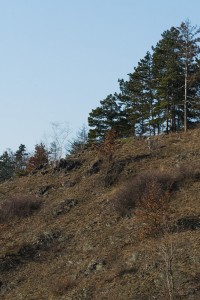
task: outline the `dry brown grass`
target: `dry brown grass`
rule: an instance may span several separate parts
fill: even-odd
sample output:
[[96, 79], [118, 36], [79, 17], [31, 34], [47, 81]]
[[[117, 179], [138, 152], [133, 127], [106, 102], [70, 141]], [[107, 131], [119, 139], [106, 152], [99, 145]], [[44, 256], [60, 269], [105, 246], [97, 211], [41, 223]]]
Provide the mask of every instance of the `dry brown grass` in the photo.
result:
[[[198, 279], [200, 266], [200, 240], [199, 229], [191, 230], [168, 232], [158, 235], [154, 230], [148, 231], [148, 227], [155, 228], [159, 223], [165, 225], [165, 217], [170, 211], [170, 221], [179, 220], [187, 216], [200, 216], [199, 199], [200, 182], [197, 175], [178, 176], [180, 165], [196, 165], [200, 160], [198, 155], [200, 147], [200, 131], [188, 131], [188, 134], [180, 133], [157, 137], [160, 144], [164, 146], [157, 149], [154, 156], [154, 149], [150, 152], [144, 139], [136, 139], [132, 138], [120, 141], [120, 145], [115, 152], [113, 161], [117, 163], [123, 160], [126, 164], [119, 174], [118, 181], [111, 186], [103, 187], [101, 183], [106, 167], [100, 164], [98, 172], [88, 174], [88, 170], [99, 158], [96, 152], [90, 149], [81, 154], [82, 166], [77, 170], [54, 172], [50, 170], [45, 175], [39, 170], [35, 175], [16, 179], [0, 185], [0, 203], [18, 194], [35, 195], [46, 186], [53, 185], [48, 193], [42, 196], [43, 203], [40, 212], [31, 214], [28, 218], [15, 217], [8, 222], [0, 225], [0, 268], [6, 262], [15, 264], [23, 245], [27, 244], [37, 248], [37, 256], [33, 259], [24, 259], [15, 269], [11, 264], [8, 271], [3, 270], [0, 274], [0, 298], [4, 300], [35, 299], [49, 299], [126, 300], [169, 299], [169, 286], [167, 286], [166, 267], [169, 261], [163, 253], [167, 254], [169, 260], [171, 255], [168, 237], [173, 237], [173, 258], [171, 267], [173, 271], [174, 287], [173, 295], [175, 299], [185, 300], [189, 299], [194, 300], [200, 299], [200, 288]], [[131, 177], [137, 178], [149, 172], [153, 169], [152, 173], [162, 174], [159, 180], [145, 175], [145, 180], [140, 177], [140, 190], [134, 188], [139, 200], [131, 202], [133, 214], [128, 218], [118, 217], [115, 211], [110, 207], [111, 199], [119, 190], [119, 184], [124, 187]], [[58, 237], [44, 249], [37, 246], [41, 236], [49, 237], [50, 233], [60, 232]], [[74, 199], [78, 201], [76, 206], [59, 214], [54, 213], [66, 199]], [[88, 271], [87, 267], [102, 261], [104, 265]], [[174, 178], [178, 180], [178, 190], [174, 184]], [[65, 185], [67, 181], [74, 182], [73, 186]], [[160, 227], [156, 227], [160, 233]], [[156, 212], [156, 223], [154, 216]]]
[[0, 208], [0, 221], [1, 223], [9, 221], [17, 217], [22, 218], [27, 217], [34, 213], [36, 211], [40, 209], [42, 202], [42, 200], [33, 196], [20, 194], [9, 198], [3, 202]]
[[75, 286], [75, 282], [68, 276], [67, 275], [65, 276], [62, 275], [52, 280], [52, 291], [53, 293], [56, 297], [60, 297], [64, 295], [71, 289]]

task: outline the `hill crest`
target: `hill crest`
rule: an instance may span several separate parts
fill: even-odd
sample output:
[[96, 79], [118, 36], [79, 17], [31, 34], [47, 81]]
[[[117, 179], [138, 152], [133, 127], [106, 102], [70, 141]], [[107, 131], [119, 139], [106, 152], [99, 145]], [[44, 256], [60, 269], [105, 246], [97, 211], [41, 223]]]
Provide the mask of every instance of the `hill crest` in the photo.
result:
[[[56, 167], [38, 170], [35, 174], [6, 181], [0, 185], [0, 205], [11, 199], [36, 199], [42, 203], [35, 210], [29, 207], [28, 213], [24, 216], [14, 215], [0, 223], [1, 230], [0, 239], [1, 246], [0, 253], [0, 294], [2, 299], [65, 299], [69, 300], [82, 299], [133, 299], [137, 300], [148, 299], [199, 299], [200, 295], [199, 275], [200, 261], [199, 249], [200, 243], [199, 229], [200, 225], [199, 193], [200, 185], [200, 130], [196, 129], [183, 133], [173, 133], [150, 138], [151, 144], [144, 138], [130, 138], [118, 140], [113, 147], [113, 154], [111, 159], [97, 149], [90, 148], [75, 156], [71, 156], [66, 159], [64, 164]], [[150, 224], [148, 219], [140, 219], [142, 215], [137, 215], [134, 207], [130, 207], [129, 213], [124, 216], [120, 215], [116, 209], [114, 200], [129, 182], [141, 174], [155, 172], [162, 174], [169, 174], [179, 182], [175, 191], [170, 196], [170, 217], [176, 226], [176, 230], [165, 231], [160, 235], [152, 235], [144, 230], [145, 226]], [[140, 206], [136, 202], [136, 210], [140, 210]]]

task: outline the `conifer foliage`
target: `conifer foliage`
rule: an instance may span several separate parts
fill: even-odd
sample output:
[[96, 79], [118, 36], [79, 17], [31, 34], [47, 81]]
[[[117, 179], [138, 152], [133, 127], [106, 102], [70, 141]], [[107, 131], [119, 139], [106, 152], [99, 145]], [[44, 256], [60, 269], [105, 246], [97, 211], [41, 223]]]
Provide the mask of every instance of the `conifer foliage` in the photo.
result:
[[126, 131], [127, 126], [128, 120], [127, 120], [121, 104], [119, 101], [117, 94], [115, 95], [111, 95], [111, 94], [106, 97], [106, 99], [100, 101], [101, 106], [94, 109], [92, 111], [89, 115], [88, 122], [90, 127], [94, 127], [96, 128], [90, 130], [88, 135], [90, 140], [98, 140], [102, 141], [104, 136], [108, 131], [112, 129], [115, 130], [120, 133], [122, 137], [125, 129]]
[[21, 144], [16, 152], [15, 151], [14, 158], [15, 174], [18, 175], [25, 175], [26, 173], [26, 165], [28, 157], [28, 153], [26, 151], [26, 146], [23, 144]]
[[7, 150], [8, 151], [4, 151], [4, 152], [0, 157], [0, 182], [1, 182], [10, 178], [14, 175], [14, 168], [15, 170], [14, 164], [14, 160], [13, 153], [11, 151]]
[[134, 69], [133, 73], [128, 74], [130, 78], [126, 81], [120, 78], [119, 83], [120, 93], [108, 96], [105, 100], [100, 100], [100, 106], [90, 112], [88, 120], [89, 126], [89, 140], [101, 141], [105, 135], [109, 130], [116, 130], [119, 137], [134, 135], [155, 135], [164, 132], [175, 131], [184, 129], [185, 131], [196, 124], [200, 122], [200, 49], [199, 45], [200, 41], [200, 29], [191, 25], [188, 19], [178, 27], [172, 27], [168, 30], [164, 31], [161, 38], [151, 52], [147, 52], [144, 58], [140, 60], [138, 64]]

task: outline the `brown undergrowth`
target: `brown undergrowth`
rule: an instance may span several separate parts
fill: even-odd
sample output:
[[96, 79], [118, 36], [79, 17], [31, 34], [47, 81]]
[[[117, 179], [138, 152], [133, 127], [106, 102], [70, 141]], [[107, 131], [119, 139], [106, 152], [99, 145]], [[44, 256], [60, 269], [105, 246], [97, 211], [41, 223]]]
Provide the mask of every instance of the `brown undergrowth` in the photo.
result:
[[42, 203], [42, 199], [40, 199], [34, 196], [30, 195], [28, 195], [18, 194], [7, 199], [1, 204], [0, 209], [0, 223], [4, 223], [10, 221], [15, 218], [22, 218], [27, 217], [31, 215], [36, 211], [40, 209]]
[[[69, 168], [69, 161], [64, 161], [63, 168], [38, 170], [32, 175], [14, 179], [0, 185], [0, 204], [5, 223], [0, 224], [0, 298], [4, 300], [34, 299], [101, 300], [139, 300], [168, 299], [195, 300], [200, 299], [199, 273], [200, 265], [200, 220], [199, 196], [200, 186], [199, 170], [200, 162], [200, 129], [186, 133], [174, 133], [157, 137], [156, 140], [161, 147], [149, 150], [145, 138], [130, 138], [118, 140], [110, 162], [105, 157], [90, 147], [77, 156], [70, 157], [70, 161], [80, 161], [77, 167]], [[25, 195], [25, 203], [21, 200], [15, 205], [9, 199], [18, 198], [18, 195]], [[42, 200], [37, 208], [30, 200]]]

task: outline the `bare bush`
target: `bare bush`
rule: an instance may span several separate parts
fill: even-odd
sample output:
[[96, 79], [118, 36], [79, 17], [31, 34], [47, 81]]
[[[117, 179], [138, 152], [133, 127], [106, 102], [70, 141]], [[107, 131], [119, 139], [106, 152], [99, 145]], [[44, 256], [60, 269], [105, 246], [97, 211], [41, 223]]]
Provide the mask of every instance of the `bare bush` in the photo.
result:
[[136, 219], [136, 223], [140, 224], [140, 233], [141, 237], [146, 236], [158, 237], [166, 232], [171, 231], [171, 213], [169, 208], [170, 192], [166, 190], [162, 190], [159, 184], [156, 183], [151, 186], [151, 188], [144, 196], [135, 211]]
[[108, 164], [112, 162], [114, 157], [114, 155], [119, 145], [119, 143], [117, 140], [118, 135], [116, 131], [112, 129], [105, 134], [104, 139], [102, 142], [103, 143], [98, 143], [93, 145], [94, 148], [100, 158], [103, 158]]
[[5, 222], [10, 220], [16, 217], [27, 217], [31, 215], [32, 213], [40, 208], [42, 203], [42, 200], [33, 196], [29, 196], [20, 195], [10, 198], [3, 202], [0, 208], [0, 222]]
[[183, 181], [198, 180], [200, 179], [200, 167], [199, 163], [192, 163], [188, 164], [182, 164], [178, 166], [178, 173], [179, 181]]
[[170, 200], [172, 192], [177, 189], [177, 177], [175, 177], [171, 174], [153, 170], [155, 171], [149, 171], [143, 172], [138, 175], [132, 180], [127, 183], [117, 194], [114, 201], [114, 204], [119, 214], [123, 216], [128, 214], [132, 209], [135, 215], [134, 222], [139, 229], [137, 232], [139, 238], [143, 240], [144, 237], [157, 237], [158, 245], [157, 251], [160, 255], [162, 259], [162, 263], [161, 272], [163, 273], [166, 283], [166, 289], [170, 300], [173, 300], [175, 291], [174, 282], [174, 268], [173, 264], [175, 247], [172, 232], [174, 226], [173, 213], [170, 208]]
[[175, 244], [173, 239], [173, 235], [167, 232], [165, 235], [164, 239], [161, 241], [158, 247], [158, 254], [159, 252], [163, 261], [163, 266], [161, 269], [161, 271], [163, 271], [166, 281], [166, 285], [169, 298], [169, 300], [173, 300], [174, 298], [175, 291], [174, 280], [174, 266], [175, 248]]
[[169, 199], [169, 194], [174, 190], [175, 190], [177, 185], [176, 180], [171, 174], [162, 172], [160, 171], [155, 170], [149, 171], [142, 172], [131, 180], [117, 192], [114, 198], [113, 203], [114, 207], [119, 214], [119, 215], [124, 216], [128, 214], [135, 208], [142, 209], [147, 211], [150, 209], [157, 212]]

